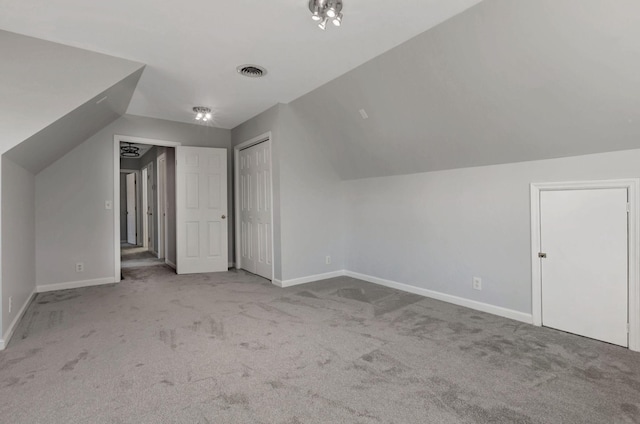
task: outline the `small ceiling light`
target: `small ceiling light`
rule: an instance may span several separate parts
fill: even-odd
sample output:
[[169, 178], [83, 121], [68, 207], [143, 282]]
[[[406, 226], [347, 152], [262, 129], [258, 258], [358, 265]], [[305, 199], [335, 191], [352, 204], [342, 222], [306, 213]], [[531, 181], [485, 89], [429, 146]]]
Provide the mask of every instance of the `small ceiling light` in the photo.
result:
[[[322, 17], [320, 15], [320, 10], [318, 5], [314, 5], [313, 7], [314, 8], [310, 10], [312, 11], [312, 20], [317, 21], [323, 20], [322, 19]], [[310, 3], [310, 8], [311, 8], [311, 4]]]
[[333, 22], [334, 26], [338, 26], [337, 27], [341, 26], [343, 17], [343, 14], [341, 13], [334, 18], [332, 22]]
[[195, 118], [198, 121], [202, 120], [204, 123], [212, 118], [211, 109], [207, 107], [199, 106], [197, 107], [193, 107], [193, 112], [196, 113]]
[[328, 21], [332, 20], [333, 24], [338, 27], [342, 24], [343, 15], [341, 12], [343, 8], [343, 0], [309, 0], [308, 7], [312, 14], [312, 19], [317, 22], [320, 29], [325, 30]]
[[120, 149], [120, 153], [121, 157], [130, 158], [136, 158], [140, 157], [140, 148], [137, 147], [133, 145], [134, 144], [130, 142], [126, 142], [121, 144]]

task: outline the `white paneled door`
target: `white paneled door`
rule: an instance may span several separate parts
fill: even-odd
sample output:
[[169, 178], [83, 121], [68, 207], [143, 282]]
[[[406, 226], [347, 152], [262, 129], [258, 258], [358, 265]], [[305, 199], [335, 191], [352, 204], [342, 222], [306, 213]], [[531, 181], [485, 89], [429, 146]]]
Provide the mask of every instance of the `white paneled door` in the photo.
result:
[[239, 155], [240, 215], [240, 241], [241, 265], [243, 269], [269, 279], [272, 279], [272, 231], [271, 224], [272, 220], [271, 165], [270, 143], [263, 142], [240, 151]]
[[127, 233], [127, 243], [134, 245], [137, 245], [137, 228], [136, 221], [137, 223], [136, 202], [136, 173], [131, 173], [126, 175], [126, 189]]
[[549, 327], [623, 346], [628, 346], [628, 246], [627, 189], [623, 188], [540, 191], [541, 256], [542, 294], [542, 324]]
[[177, 274], [183, 274], [228, 271], [227, 189], [227, 150], [218, 148], [184, 147], [176, 147], [176, 206]]

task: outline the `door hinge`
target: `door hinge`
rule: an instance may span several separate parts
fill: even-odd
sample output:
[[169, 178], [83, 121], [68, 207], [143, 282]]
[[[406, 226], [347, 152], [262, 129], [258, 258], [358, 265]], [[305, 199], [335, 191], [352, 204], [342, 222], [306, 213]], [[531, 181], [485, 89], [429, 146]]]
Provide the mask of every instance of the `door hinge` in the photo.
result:
[[542, 252], [539, 252], [538, 255], [539, 258], [546, 258], [547, 256], [547, 254]]
[[629, 213], [631, 210], [631, 204], [629, 203], [627, 203], [626, 208], [627, 213]]
[[627, 323], [626, 325], [626, 329], [627, 333], [630, 333], [630, 323]]

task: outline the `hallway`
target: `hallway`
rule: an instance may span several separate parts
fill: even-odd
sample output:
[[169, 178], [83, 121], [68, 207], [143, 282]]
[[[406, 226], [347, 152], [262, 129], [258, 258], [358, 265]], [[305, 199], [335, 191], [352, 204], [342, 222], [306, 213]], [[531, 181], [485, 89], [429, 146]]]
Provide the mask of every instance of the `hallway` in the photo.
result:
[[165, 264], [163, 259], [159, 259], [150, 252], [147, 248], [126, 243], [121, 243], [121, 267], [126, 268], [150, 266], [161, 264]]

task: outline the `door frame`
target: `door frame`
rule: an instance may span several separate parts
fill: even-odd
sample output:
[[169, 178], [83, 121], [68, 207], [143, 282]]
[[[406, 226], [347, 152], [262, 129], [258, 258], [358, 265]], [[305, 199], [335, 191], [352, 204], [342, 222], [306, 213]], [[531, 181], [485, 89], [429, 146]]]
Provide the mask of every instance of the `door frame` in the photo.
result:
[[640, 258], [640, 236], [638, 232], [640, 228], [639, 216], [640, 204], [640, 179], [618, 179], [614, 180], [580, 181], [543, 183], [534, 183], [530, 184], [531, 208], [531, 253], [532, 275], [532, 309], [533, 325], [542, 326], [542, 276], [540, 263], [541, 259], [538, 256], [541, 239], [540, 191], [585, 190], [623, 188], [627, 190], [629, 207], [628, 218], [628, 308], [629, 330], [629, 350], [640, 351], [640, 276], [639, 272]]
[[114, 245], [113, 249], [114, 253], [114, 282], [121, 282], [121, 267], [119, 234], [120, 232], [120, 184], [119, 180], [120, 170], [120, 142], [130, 142], [140, 144], [146, 144], [164, 147], [173, 147], [182, 146], [181, 142], [154, 139], [139, 137], [122, 135], [114, 134], [113, 155], [113, 173], [114, 195], [113, 199], [114, 223]]
[[273, 179], [273, 163], [272, 159], [273, 155], [272, 133], [270, 131], [234, 146], [234, 209], [235, 231], [234, 240], [235, 238], [235, 269], [242, 269], [241, 246], [240, 215], [240, 209], [239, 160], [239, 155], [240, 151], [261, 143], [268, 143], [269, 149], [269, 153], [270, 179], [269, 183], [271, 187], [271, 242], [272, 246], [271, 250], [272, 258], [271, 282], [275, 279], [275, 257], [274, 218], [274, 210], [273, 206], [274, 202]]

